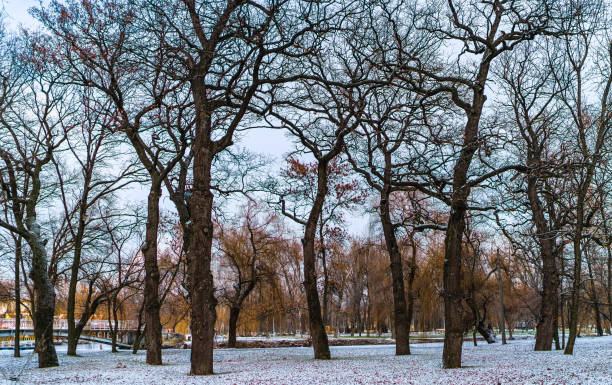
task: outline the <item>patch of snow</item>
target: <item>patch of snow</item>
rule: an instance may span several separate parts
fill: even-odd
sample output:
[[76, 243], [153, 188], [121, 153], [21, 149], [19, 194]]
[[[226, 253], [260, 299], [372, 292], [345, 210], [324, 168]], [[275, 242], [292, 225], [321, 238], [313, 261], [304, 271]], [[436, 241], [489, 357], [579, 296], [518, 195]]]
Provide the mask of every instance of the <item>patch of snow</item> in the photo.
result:
[[564, 355], [562, 351], [533, 352], [534, 339], [511, 341], [506, 345], [497, 344], [472, 346], [471, 342], [465, 342], [463, 350], [463, 369], [444, 370], [441, 366], [442, 343], [415, 344], [411, 346], [412, 356], [394, 356], [394, 345], [376, 345], [331, 347], [332, 359], [327, 361], [314, 361], [312, 348], [240, 349], [215, 349], [214, 363], [216, 375], [210, 376], [188, 376], [190, 350], [163, 350], [163, 366], [148, 366], [145, 362], [145, 351], [133, 356], [130, 352], [111, 353], [94, 349], [80, 349], [80, 357], [70, 357], [60, 353], [61, 367], [42, 369], [36, 369], [36, 360], [26, 357], [18, 359], [4, 355], [0, 357], [0, 368], [5, 375], [21, 372], [19, 384], [121, 384], [138, 385], [163, 384], [167, 385], [190, 384], [302, 384], [413, 384], [584, 384], [599, 385], [612, 384], [612, 336], [577, 339], [574, 356]]

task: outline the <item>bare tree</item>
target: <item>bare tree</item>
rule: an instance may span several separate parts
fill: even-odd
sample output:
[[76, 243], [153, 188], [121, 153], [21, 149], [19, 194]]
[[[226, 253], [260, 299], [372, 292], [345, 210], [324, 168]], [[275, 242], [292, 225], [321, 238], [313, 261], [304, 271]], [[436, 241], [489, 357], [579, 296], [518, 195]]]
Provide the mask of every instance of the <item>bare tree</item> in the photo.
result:
[[[593, 6], [593, 13], [579, 12], [572, 22], [574, 33], [566, 36], [559, 43], [559, 48], [556, 55], [551, 55], [551, 63], [549, 68], [557, 83], [564, 87], [560, 100], [568, 117], [572, 130], [575, 134], [576, 147], [572, 157], [579, 169], [573, 176], [575, 186], [573, 204], [574, 214], [571, 238], [573, 249], [572, 292], [569, 313], [569, 326], [570, 332], [564, 354], [572, 354], [578, 330], [579, 307], [581, 299], [583, 247], [591, 238], [588, 232], [590, 225], [588, 202], [592, 197], [594, 177], [602, 161], [605, 143], [609, 139], [612, 115], [610, 111], [610, 93], [612, 85], [612, 46], [607, 32], [600, 36], [594, 35], [598, 29], [598, 21], [605, 22], [600, 16], [604, 3], [596, 2]], [[585, 88], [592, 84], [599, 90], [597, 99], [591, 105]], [[591, 61], [597, 63], [594, 84], [589, 78]]]
[[[49, 276], [49, 259], [47, 251], [47, 239], [38, 219], [38, 210], [52, 179], [48, 173], [54, 153], [66, 139], [65, 133], [75, 126], [73, 100], [69, 88], [60, 87], [58, 82], [60, 75], [53, 68], [57, 61], [51, 48], [45, 46], [42, 36], [32, 35], [24, 38], [21, 54], [21, 63], [15, 56], [13, 72], [20, 65], [24, 73], [6, 72], [2, 74], [6, 100], [13, 101], [2, 110], [0, 121], [2, 128], [0, 154], [2, 162], [0, 180], [2, 202], [9, 207], [12, 215], [10, 221], [0, 220], [0, 226], [22, 237], [30, 249], [31, 259], [30, 277], [33, 283], [33, 300], [35, 307], [33, 317], [39, 367], [57, 366], [58, 362], [53, 342], [53, 320], [55, 305], [55, 292]], [[9, 86], [18, 94], [6, 93]], [[24, 81], [23, 86], [18, 86], [17, 79]], [[19, 102], [15, 99], [19, 94]]]
[[210, 269], [213, 233], [212, 213], [215, 187], [212, 180], [214, 159], [232, 145], [236, 133], [252, 106], [265, 111], [267, 102], [265, 92], [270, 86], [287, 81], [284, 73], [294, 58], [310, 54], [319, 39], [318, 34], [327, 28], [327, 7], [332, 12], [331, 3], [305, 3], [298, 1], [268, 1], [261, 3], [238, 0], [223, 2], [206, 2], [191, 0], [183, 0], [178, 7], [173, 1], [157, 2], [145, 2], [154, 23], [150, 27], [173, 63], [166, 70], [188, 84], [194, 108], [195, 134], [191, 147], [193, 158], [193, 186], [189, 199], [190, 217], [187, 225], [192, 236], [191, 243], [199, 245], [187, 251], [190, 298], [192, 306], [191, 329], [193, 337], [191, 363], [191, 373], [197, 375], [213, 373], [212, 349], [216, 316], [213, 278]]
[[[108, 109], [109, 103], [102, 101], [102, 105], [96, 105], [97, 100], [87, 97], [91, 90], [85, 89], [82, 98], [82, 112], [83, 122], [80, 130], [75, 130], [71, 135], [67, 133], [66, 145], [71, 155], [62, 165], [56, 158], [54, 161], [57, 171], [62, 206], [64, 210], [64, 225], [68, 228], [73, 255], [70, 271], [70, 279], [68, 291], [67, 315], [68, 325], [68, 355], [76, 355], [78, 338], [75, 325], [75, 307], [82, 253], [88, 249], [93, 240], [97, 236], [95, 226], [101, 219], [96, 215], [100, 210], [91, 209], [100, 201], [111, 198], [117, 192], [136, 180], [134, 176], [140, 170], [128, 161], [126, 166], [113, 165], [126, 157], [121, 155], [121, 145], [112, 134], [109, 121], [112, 115]], [[77, 169], [73, 171], [66, 162], [73, 162], [77, 164]], [[76, 178], [70, 178], [71, 173]]]
[[[447, 174], [435, 167], [423, 167], [430, 176], [431, 185], [444, 190], [443, 200], [450, 208], [446, 231], [444, 269], [445, 337], [443, 355], [444, 368], [456, 368], [461, 366], [461, 356], [463, 333], [463, 305], [464, 297], [461, 285], [462, 238], [464, 233], [466, 212], [470, 209], [469, 199], [472, 188], [493, 176], [516, 167], [508, 165], [474, 175], [471, 167], [475, 156], [483, 144], [483, 137], [480, 128], [486, 97], [485, 93], [492, 63], [503, 52], [512, 50], [519, 44], [547, 31], [551, 17], [551, 10], [556, 3], [548, 1], [525, 1], [520, 4], [499, 0], [477, 4], [472, 2], [447, 0], [412, 6], [415, 11], [400, 10], [398, 15], [388, 11], [384, 18], [392, 26], [396, 54], [387, 59], [387, 68], [397, 74], [406, 86], [428, 97], [441, 94], [447, 95], [458, 111], [456, 136], [462, 139], [440, 147], [449, 150], [440, 152], [439, 156], [446, 158], [443, 164], [453, 164]], [[437, 50], [437, 60], [423, 61], [405, 45], [403, 37], [413, 27], [424, 32], [432, 49]], [[451, 43], [461, 48], [449, 56], [445, 51], [446, 60], [441, 58], [440, 44]], [[449, 134], [454, 128], [448, 118], [443, 124]], [[423, 87], [418, 84], [424, 77], [427, 81], [427, 86]], [[438, 135], [437, 140], [444, 139]]]
[[[554, 188], [568, 178], [568, 171], [571, 166], [567, 156], [570, 149], [563, 139], [565, 133], [560, 123], [563, 116], [556, 101], [561, 91], [547, 67], [546, 44], [538, 46], [536, 43], [522, 46], [513, 52], [503, 55], [495, 72], [501, 81], [499, 86], [505, 91], [500, 102], [500, 110], [507, 112], [509, 122], [504, 122], [505, 118], [497, 119], [499, 123], [509, 125], [510, 138], [509, 143], [517, 149], [517, 161], [522, 161], [529, 171], [523, 177], [499, 182], [511, 191], [518, 191], [525, 196], [526, 202], [520, 199], [516, 204], [506, 200], [511, 206], [506, 209], [514, 213], [514, 221], [519, 223], [521, 217], [520, 213], [523, 206], [528, 208], [535, 231], [533, 235], [537, 243], [541, 262], [541, 277], [542, 287], [539, 317], [537, 325], [535, 350], [550, 350], [555, 332], [558, 313], [559, 267], [559, 259], [563, 249], [562, 231], [567, 224], [568, 211], [565, 207], [561, 190]], [[511, 231], [504, 228], [504, 232], [514, 244], [518, 246], [519, 240]], [[530, 245], [523, 245], [527, 250]]]
[[145, 27], [135, 15], [139, 9], [129, 2], [100, 0], [96, 2], [70, 2], [66, 5], [53, 2], [48, 8], [35, 11], [38, 18], [57, 38], [61, 48], [63, 61], [70, 69], [70, 74], [64, 81], [90, 89], [92, 103], [107, 105], [109, 110], [105, 116], [104, 129], [113, 132], [122, 131], [148, 174], [151, 185], [147, 201], [147, 227], [143, 251], [145, 262], [145, 317], [148, 346], [146, 363], [158, 365], [162, 363], [159, 289], [158, 248], [158, 237], [160, 216], [159, 205], [163, 184], [172, 189], [171, 197], [183, 219], [186, 211], [185, 195], [177, 192], [170, 181], [170, 174], [179, 162], [183, 170], [179, 178], [178, 190], [185, 189], [187, 170], [191, 156], [186, 152], [190, 138], [192, 117], [184, 111], [189, 108], [182, 82], [171, 79], [164, 71], [164, 65], [170, 65], [170, 59], [155, 35], [148, 35]]

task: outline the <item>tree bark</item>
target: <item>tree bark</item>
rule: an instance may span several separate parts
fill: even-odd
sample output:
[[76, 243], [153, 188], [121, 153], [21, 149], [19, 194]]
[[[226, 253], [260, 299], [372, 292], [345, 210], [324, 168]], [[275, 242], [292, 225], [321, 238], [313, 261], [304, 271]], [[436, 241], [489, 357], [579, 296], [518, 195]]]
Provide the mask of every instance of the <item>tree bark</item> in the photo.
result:
[[458, 158], [453, 168], [452, 190], [450, 202], [450, 210], [445, 239], [445, 254], [443, 268], [443, 288], [445, 331], [443, 354], [443, 368], [461, 368], [461, 358], [464, 327], [463, 320], [464, 309], [462, 304], [463, 292], [461, 285], [462, 245], [462, 239], [465, 227], [465, 216], [467, 209], [467, 201], [471, 188], [468, 184], [468, 172], [474, 155], [479, 145], [478, 135], [479, 123], [486, 97], [484, 93], [485, 86], [491, 62], [481, 62], [475, 83], [477, 87], [473, 89], [473, 96], [470, 111], [466, 112], [467, 118], [463, 134], [463, 145]]
[[[214, 327], [216, 320], [216, 309], [217, 301], [214, 294], [214, 285], [211, 270], [211, 259], [213, 234], [212, 211], [214, 198], [211, 189], [211, 168], [215, 152], [210, 138], [211, 123], [209, 114], [202, 110], [197, 113], [196, 135], [193, 145], [194, 160], [193, 165], [193, 189], [190, 201], [190, 211], [193, 222], [192, 226], [191, 243], [198, 247], [190, 247], [187, 253], [187, 261], [189, 265], [189, 280], [192, 310], [191, 329], [192, 333], [191, 370], [191, 375], [206, 375], [213, 374]], [[199, 78], [192, 82], [192, 91], [196, 107], [202, 109], [205, 102], [200, 98], [207, 93], [202, 88]]]
[[328, 189], [327, 182], [327, 162], [319, 161], [317, 172], [317, 189], [316, 196], [307, 221], [305, 228], [304, 236], [302, 240], [304, 260], [303, 264], [304, 276], [304, 284], [309, 314], [309, 325], [313, 346], [315, 359], [330, 359], [330, 353], [327, 335], [324, 328], [317, 286], [316, 260], [314, 243], [317, 223], [320, 216]]
[[[553, 249], [554, 245], [550, 233], [544, 213], [544, 209], [538, 194], [537, 186], [538, 182], [536, 174], [528, 177], [527, 195], [529, 202], [533, 221], [537, 232], [536, 237], [538, 242], [540, 254], [542, 262], [542, 289], [540, 303], [540, 312], [538, 322], [536, 326], [536, 339], [534, 351], [547, 351], [551, 350], [553, 339], [553, 328], [555, 316], [555, 309], [558, 301], [557, 296], [559, 281], [558, 273], [556, 263], [556, 256]], [[528, 162], [530, 166], [534, 166], [535, 159], [530, 159]]]
[[240, 311], [240, 307], [231, 306], [230, 310], [229, 323], [228, 344], [228, 348], [236, 348], [236, 335], [237, 323], [239, 316]]
[[41, 239], [40, 228], [33, 218], [29, 218], [28, 228], [30, 232], [27, 240], [32, 252], [32, 264], [30, 274], [33, 283], [34, 299], [36, 306], [33, 319], [36, 348], [38, 355], [38, 364], [39, 368], [58, 366], [59, 364], [53, 341], [53, 325], [55, 306], [55, 293], [47, 271], [48, 267], [47, 253]]
[[393, 307], [396, 347], [396, 355], [406, 355], [410, 354], [409, 336], [410, 326], [410, 321], [408, 317], [406, 304], [402, 258], [398, 245], [390, 215], [390, 195], [388, 187], [381, 192], [380, 211], [380, 215], [387, 251], [389, 255], [392, 280], [393, 298]]
[[463, 291], [461, 285], [461, 257], [462, 237], [465, 225], [465, 205], [456, 202], [451, 208], [445, 240], [445, 256], [443, 272], [444, 302], [444, 311], [445, 329], [443, 353], [443, 368], [457, 368], [461, 367], [461, 359], [464, 327], [463, 320], [464, 309], [462, 304], [463, 296]]
[[146, 327], [145, 331], [147, 344], [146, 363], [152, 365], [162, 365], [162, 352], [161, 350], [162, 338], [160, 317], [159, 282], [160, 277], [157, 260], [157, 249], [159, 218], [159, 202], [161, 195], [161, 180], [153, 177], [151, 183], [147, 204], [147, 220], [145, 234], [145, 240], [142, 250], [144, 257], [145, 270], [144, 291], [144, 315]]

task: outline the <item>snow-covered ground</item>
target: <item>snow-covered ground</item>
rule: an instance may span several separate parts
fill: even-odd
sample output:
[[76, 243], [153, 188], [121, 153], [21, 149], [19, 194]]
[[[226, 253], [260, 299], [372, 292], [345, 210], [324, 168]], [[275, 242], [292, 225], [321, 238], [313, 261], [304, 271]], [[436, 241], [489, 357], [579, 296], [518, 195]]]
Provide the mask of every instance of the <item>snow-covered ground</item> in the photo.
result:
[[164, 350], [164, 365], [157, 367], [147, 366], [144, 361], [144, 352], [135, 356], [127, 352], [113, 354], [94, 345], [79, 347], [82, 357], [72, 358], [60, 353], [61, 367], [37, 370], [35, 357], [15, 359], [5, 354], [0, 355], [0, 368], [6, 377], [21, 373], [18, 384], [126, 384], [133, 385], [168, 384], [355, 384], [599, 384], [612, 384], [612, 336], [596, 338], [578, 338], [574, 356], [563, 355], [561, 351], [533, 352], [533, 339], [512, 341], [507, 346], [481, 344], [477, 347], [464, 343], [463, 369], [443, 370], [441, 366], [442, 343], [412, 344], [412, 356], [394, 357], [394, 345], [332, 347], [333, 359], [328, 361], [313, 361], [311, 348], [247, 349], [220, 349], [215, 351], [215, 375], [204, 377], [189, 376], [189, 350]]

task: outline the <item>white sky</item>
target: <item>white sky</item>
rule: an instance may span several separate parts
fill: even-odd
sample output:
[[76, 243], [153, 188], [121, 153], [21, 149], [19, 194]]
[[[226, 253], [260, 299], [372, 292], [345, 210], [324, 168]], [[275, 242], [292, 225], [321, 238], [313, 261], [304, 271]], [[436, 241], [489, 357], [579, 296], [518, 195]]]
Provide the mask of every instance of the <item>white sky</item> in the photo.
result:
[[13, 28], [17, 27], [21, 25], [28, 27], [32, 27], [36, 25], [36, 21], [31, 17], [27, 11], [29, 8], [39, 5], [39, 0], [2, 0], [1, 3], [7, 16], [6, 21], [9, 26]]

